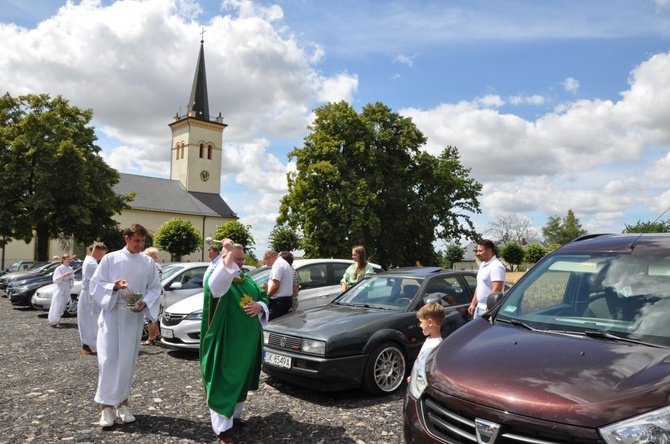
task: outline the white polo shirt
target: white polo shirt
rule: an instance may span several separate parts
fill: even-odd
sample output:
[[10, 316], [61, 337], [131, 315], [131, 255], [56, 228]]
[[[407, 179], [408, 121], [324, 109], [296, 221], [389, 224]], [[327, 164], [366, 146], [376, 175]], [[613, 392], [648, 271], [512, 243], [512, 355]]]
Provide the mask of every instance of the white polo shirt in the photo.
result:
[[487, 262], [483, 262], [480, 266], [477, 276], [477, 285], [476, 290], [478, 305], [476, 305], [480, 308], [486, 309], [488, 296], [492, 293], [492, 281], [505, 281], [505, 268], [495, 255]]

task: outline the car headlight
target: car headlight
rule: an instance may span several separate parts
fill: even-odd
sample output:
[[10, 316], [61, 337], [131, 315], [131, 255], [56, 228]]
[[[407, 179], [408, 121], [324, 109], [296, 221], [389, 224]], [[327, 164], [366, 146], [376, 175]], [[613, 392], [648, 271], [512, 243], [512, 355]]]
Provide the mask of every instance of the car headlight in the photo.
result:
[[264, 345], [268, 345], [269, 344], [270, 332], [263, 330], [263, 333]]
[[421, 396], [427, 385], [427, 382], [425, 378], [425, 372], [420, 372], [421, 365], [417, 363], [413, 367], [411, 372], [410, 381], [408, 385], [408, 391], [411, 396], [415, 399], [419, 399]]
[[303, 339], [301, 346], [301, 351], [312, 354], [321, 355], [321, 356], [325, 355], [326, 343], [323, 341], [313, 340], [307, 339]]
[[621, 421], [599, 429], [600, 433], [607, 443], [612, 444], [638, 444], [670, 442], [670, 405], [663, 408], [637, 416], [633, 418]]
[[190, 313], [183, 318], [185, 320], [202, 320], [202, 310], [198, 310]]
[[17, 287], [13, 290], [15, 294], [19, 293], [23, 293], [35, 288], [34, 286], [30, 285], [24, 285]]

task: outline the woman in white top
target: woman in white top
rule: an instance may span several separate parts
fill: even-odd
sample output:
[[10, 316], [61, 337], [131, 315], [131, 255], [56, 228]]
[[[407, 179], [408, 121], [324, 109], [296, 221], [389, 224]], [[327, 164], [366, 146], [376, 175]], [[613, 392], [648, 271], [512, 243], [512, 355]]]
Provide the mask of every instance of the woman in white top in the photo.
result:
[[62, 328], [60, 322], [69, 300], [74, 278], [74, 270], [69, 266], [71, 259], [68, 254], [64, 254], [61, 259], [61, 265], [56, 268], [53, 275], [53, 282], [57, 286], [53, 294], [48, 316], [49, 323], [55, 328]]
[[345, 272], [341, 281], [341, 287], [343, 291], [366, 277], [374, 274], [374, 270], [370, 264], [366, 260], [366, 252], [363, 246], [359, 245], [354, 247], [352, 250], [352, 259], [355, 263], [350, 265]]

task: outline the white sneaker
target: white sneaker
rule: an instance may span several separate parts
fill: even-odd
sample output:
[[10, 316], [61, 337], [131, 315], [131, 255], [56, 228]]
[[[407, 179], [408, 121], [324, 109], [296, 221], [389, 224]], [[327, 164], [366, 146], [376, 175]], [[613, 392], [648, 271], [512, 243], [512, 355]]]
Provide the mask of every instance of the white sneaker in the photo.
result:
[[102, 410], [100, 421], [99, 423], [101, 427], [109, 427], [113, 425], [114, 424], [115, 416], [112, 408], [106, 408]]
[[135, 421], [136, 419], [131, 413], [127, 405], [123, 405], [117, 409], [117, 416], [121, 418], [121, 420], [125, 423], [130, 423]]

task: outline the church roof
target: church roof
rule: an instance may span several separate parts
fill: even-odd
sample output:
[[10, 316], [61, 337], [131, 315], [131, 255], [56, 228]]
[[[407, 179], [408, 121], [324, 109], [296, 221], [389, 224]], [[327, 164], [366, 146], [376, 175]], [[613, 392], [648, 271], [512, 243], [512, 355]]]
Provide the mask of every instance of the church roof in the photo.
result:
[[120, 195], [126, 195], [130, 193], [136, 193], [134, 200], [129, 203], [132, 209], [168, 213], [174, 213], [227, 218], [237, 218], [237, 216], [219, 194], [196, 192], [188, 192], [179, 180], [164, 179], [124, 173], [120, 173], [120, 182], [113, 187], [115, 192]]
[[195, 73], [188, 107], [188, 111], [195, 111], [195, 119], [210, 121], [206, 76], [204, 50], [204, 41], [201, 40], [201, 44]]

